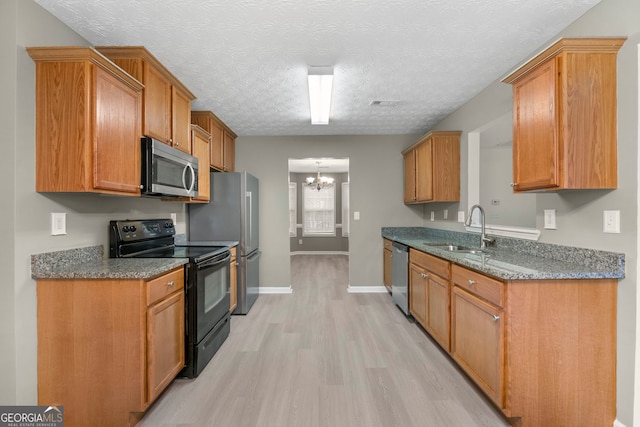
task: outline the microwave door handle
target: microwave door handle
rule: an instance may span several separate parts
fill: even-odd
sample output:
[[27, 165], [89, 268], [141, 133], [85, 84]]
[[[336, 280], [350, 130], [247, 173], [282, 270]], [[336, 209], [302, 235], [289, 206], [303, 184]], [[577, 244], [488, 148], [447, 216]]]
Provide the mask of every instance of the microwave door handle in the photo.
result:
[[[195, 184], [195, 173], [193, 168], [191, 164], [187, 162], [187, 164], [183, 170], [182, 176], [182, 180], [183, 188], [189, 193], [191, 193]], [[187, 169], [190, 169], [191, 177], [191, 182], [189, 188], [187, 188], [186, 179], [186, 173]]]

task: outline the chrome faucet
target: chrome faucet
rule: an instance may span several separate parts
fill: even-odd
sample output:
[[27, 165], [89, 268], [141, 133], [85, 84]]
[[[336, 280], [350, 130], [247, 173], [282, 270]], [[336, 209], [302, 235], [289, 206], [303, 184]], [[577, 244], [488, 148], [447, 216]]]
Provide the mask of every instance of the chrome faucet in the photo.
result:
[[488, 242], [489, 243], [493, 243], [494, 239], [486, 236], [485, 229], [485, 213], [483, 208], [478, 204], [476, 204], [471, 207], [469, 212], [468, 217], [465, 223], [466, 226], [471, 226], [473, 210], [477, 209], [480, 211], [481, 227], [481, 243], [480, 245], [481, 249], [485, 249]]

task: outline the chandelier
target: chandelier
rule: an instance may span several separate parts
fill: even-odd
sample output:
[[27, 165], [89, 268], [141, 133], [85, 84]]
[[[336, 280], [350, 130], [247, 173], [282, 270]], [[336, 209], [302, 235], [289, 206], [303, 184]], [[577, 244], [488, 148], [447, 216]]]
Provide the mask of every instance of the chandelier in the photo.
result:
[[319, 191], [324, 188], [329, 188], [333, 186], [334, 179], [329, 177], [324, 177], [320, 175], [320, 162], [316, 161], [318, 171], [316, 177], [306, 177], [306, 184], [310, 187], [315, 189]]

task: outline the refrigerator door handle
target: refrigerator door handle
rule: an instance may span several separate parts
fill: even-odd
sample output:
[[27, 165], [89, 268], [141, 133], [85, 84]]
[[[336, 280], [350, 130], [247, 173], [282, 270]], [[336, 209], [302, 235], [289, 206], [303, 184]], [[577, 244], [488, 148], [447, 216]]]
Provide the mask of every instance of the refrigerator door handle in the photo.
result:
[[248, 209], [247, 209], [249, 214], [247, 219], [248, 223], [248, 235], [246, 240], [247, 248], [247, 253], [251, 252], [254, 249], [251, 245], [253, 236], [252, 227], [252, 221], [253, 223], [252, 216], [253, 211], [252, 200], [252, 194], [251, 190], [246, 192], [246, 197], [248, 200]]

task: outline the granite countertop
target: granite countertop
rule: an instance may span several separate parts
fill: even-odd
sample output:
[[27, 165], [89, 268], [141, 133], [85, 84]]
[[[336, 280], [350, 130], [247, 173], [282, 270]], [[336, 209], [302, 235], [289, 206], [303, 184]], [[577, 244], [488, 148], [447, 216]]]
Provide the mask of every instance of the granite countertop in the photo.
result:
[[441, 247], [428, 245], [432, 243], [452, 243], [472, 248], [479, 248], [479, 235], [472, 233], [465, 233], [419, 227], [382, 227], [382, 236], [389, 239], [491, 276], [505, 280], [560, 279], [589, 279], [624, 278], [624, 254], [527, 241], [519, 239], [496, 237], [495, 246], [487, 249], [482, 253], [468, 253], [449, 251]]
[[104, 258], [104, 250], [102, 246], [91, 246], [89, 247], [31, 255], [31, 277], [36, 280], [41, 279], [141, 279], [145, 280], [153, 278], [188, 263], [188, 258]]

